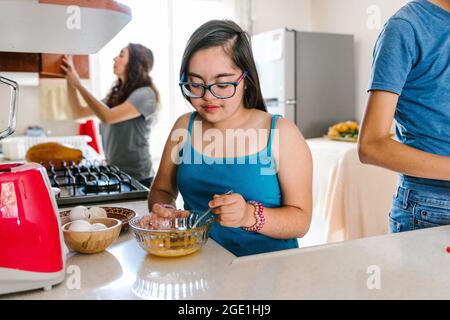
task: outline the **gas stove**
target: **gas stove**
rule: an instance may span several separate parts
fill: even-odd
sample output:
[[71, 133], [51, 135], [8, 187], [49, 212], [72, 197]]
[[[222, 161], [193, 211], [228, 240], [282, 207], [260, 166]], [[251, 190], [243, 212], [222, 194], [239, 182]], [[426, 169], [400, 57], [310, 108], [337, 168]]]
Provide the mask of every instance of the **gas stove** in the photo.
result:
[[117, 166], [110, 165], [104, 162], [83, 160], [80, 164], [70, 163], [64, 163], [59, 168], [50, 163], [47, 167], [47, 173], [53, 188], [57, 188], [60, 190], [56, 197], [58, 206], [69, 206], [90, 203], [108, 202], [120, 200], [136, 199], [147, 199], [149, 189], [144, 186], [138, 181], [119, 169]]

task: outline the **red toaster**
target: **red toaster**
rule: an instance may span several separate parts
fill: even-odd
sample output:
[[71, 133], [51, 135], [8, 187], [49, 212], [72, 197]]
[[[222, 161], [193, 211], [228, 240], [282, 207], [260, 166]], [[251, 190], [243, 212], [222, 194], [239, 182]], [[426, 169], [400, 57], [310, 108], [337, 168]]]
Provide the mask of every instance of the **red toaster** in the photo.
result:
[[38, 164], [30, 163], [26, 164], [0, 164], [0, 294], [22, 291], [31, 289], [42, 288], [49, 289], [52, 285], [62, 282], [65, 276], [65, 248], [56, 201], [45, 168]]
[[[0, 294], [3, 294], [39, 288], [49, 289], [52, 285], [62, 282], [65, 276], [65, 248], [56, 201], [45, 168], [38, 164], [30, 163], [27, 164], [0, 164]], [[14, 133], [16, 121], [18, 86], [16, 82], [0, 76], [0, 83], [10, 86], [12, 94], [9, 116], [9, 124], [8, 128], [0, 132], [0, 140]]]

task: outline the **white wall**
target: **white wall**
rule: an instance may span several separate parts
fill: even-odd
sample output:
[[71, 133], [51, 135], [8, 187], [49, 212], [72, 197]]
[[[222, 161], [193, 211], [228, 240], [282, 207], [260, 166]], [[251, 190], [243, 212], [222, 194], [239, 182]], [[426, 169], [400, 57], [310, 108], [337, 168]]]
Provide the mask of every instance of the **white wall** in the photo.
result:
[[286, 27], [304, 31], [314, 31], [351, 34], [355, 35], [356, 103], [356, 119], [361, 120], [364, 112], [367, 96], [367, 89], [371, 68], [373, 47], [385, 21], [404, 5], [409, 0], [280, 0], [276, 1], [266, 0], [252, 0], [252, 6], [253, 34], [282, 27]]
[[312, 8], [312, 30], [324, 32], [347, 33], [354, 34], [355, 38], [356, 100], [356, 118], [361, 121], [365, 109], [367, 97], [367, 90], [371, 69], [373, 48], [382, 27], [389, 17], [409, 1], [407, 0], [314, 0]]
[[312, 4], [313, 0], [251, 0], [252, 20], [252, 33], [254, 34], [282, 27], [299, 30], [306, 31], [310, 30], [312, 14]]
[[[54, 136], [67, 135], [72, 135], [77, 134], [78, 128], [78, 124], [71, 121], [45, 121], [41, 120], [40, 92], [40, 88], [36, 86], [27, 87], [22, 85], [19, 89], [19, 94], [16, 133], [13, 135], [23, 135], [27, 127], [30, 126], [38, 125], [42, 127], [50, 134]], [[1, 130], [5, 129], [8, 123], [8, 111], [10, 95], [8, 87], [0, 88], [0, 128]]]

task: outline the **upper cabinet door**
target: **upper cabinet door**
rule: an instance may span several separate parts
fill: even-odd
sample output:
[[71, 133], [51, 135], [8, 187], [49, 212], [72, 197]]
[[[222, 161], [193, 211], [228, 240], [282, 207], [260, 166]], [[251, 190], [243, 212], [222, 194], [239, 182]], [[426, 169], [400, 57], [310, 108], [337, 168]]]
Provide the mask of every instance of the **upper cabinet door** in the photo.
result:
[[[22, 53], [8, 52], [0, 52], [0, 72], [20, 72], [39, 73], [39, 78], [61, 78], [66, 77], [60, 67], [62, 62], [63, 55], [57, 54]], [[82, 79], [89, 79], [89, 56], [85, 55], [78, 55], [73, 56], [73, 60], [75, 68]]]
[[36, 0], [2, 1], [0, 3], [0, 52], [37, 52], [59, 54], [83, 55], [96, 53], [101, 49], [123, 29], [131, 20], [131, 12], [130, 8], [115, 1], [109, 0]]
[[40, 71], [40, 54], [36, 53], [26, 53], [4, 52], [0, 52], [0, 71], [7, 72], [29, 72], [36, 73]]
[[[63, 55], [53, 54], [42, 54], [41, 57], [40, 78], [45, 78], [64, 77], [64, 74], [60, 67], [62, 62]], [[82, 79], [89, 79], [89, 56], [83, 55], [77, 55], [73, 56], [73, 60], [75, 68]]]

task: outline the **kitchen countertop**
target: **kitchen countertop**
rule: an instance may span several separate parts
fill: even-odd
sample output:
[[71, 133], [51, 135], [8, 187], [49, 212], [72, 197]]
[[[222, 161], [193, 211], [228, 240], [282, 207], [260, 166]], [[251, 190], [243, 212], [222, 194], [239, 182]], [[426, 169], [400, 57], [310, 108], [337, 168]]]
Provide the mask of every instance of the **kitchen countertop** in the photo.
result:
[[[38, 290], [2, 296], [1, 299], [225, 299], [434, 299], [450, 299], [450, 254], [445, 251], [450, 244], [450, 226], [397, 234], [392, 234], [332, 244], [238, 258], [210, 239], [202, 250], [189, 256], [178, 258], [160, 258], [149, 255], [139, 247], [130, 230], [124, 232], [115, 243], [104, 252], [95, 255], [69, 254], [66, 264], [67, 272], [65, 281], [48, 291]], [[147, 213], [146, 201], [118, 203], [110, 205], [130, 208], [140, 215]], [[80, 289], [76, 288], [77, 281], [76, 274], [80, 274]]]

